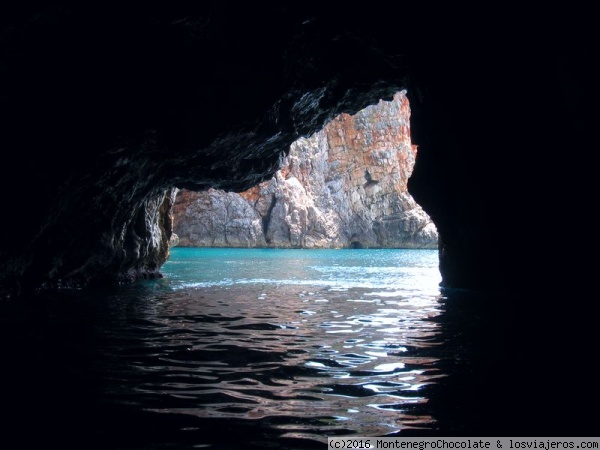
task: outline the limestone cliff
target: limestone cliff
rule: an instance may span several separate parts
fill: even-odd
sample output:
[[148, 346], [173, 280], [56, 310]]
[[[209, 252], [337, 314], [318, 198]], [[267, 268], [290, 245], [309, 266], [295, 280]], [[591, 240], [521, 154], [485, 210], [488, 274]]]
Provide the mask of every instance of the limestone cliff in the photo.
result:
[[179, 236], [180, 246], [208, 246], [306, 248], [371, 248], [376, 247], [437, 248], [437, 231], [430, 219], [407, 191], [407, 181], [413, 170], [417, 149], [411, 144], [410, 127], [410, 109], [406, 91], [396, 93], [392, 101], [381, 101], [360, 111], [356, 115], [341, 114], [314, 135], [294, 141], [280, 169], [273, 178], [239, 194], [213, 189], [201, 192], [180, 191], [173, 209], [175, 233]]

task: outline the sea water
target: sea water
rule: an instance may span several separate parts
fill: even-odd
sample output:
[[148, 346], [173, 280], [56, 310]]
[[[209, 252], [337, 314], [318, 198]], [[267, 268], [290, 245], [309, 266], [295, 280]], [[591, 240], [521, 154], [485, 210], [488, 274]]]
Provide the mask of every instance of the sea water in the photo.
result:
[[180, 448], [324, 448], [329, 436], [387, 436], [467, 433], [483, 422], [476, 406], [481, 402], [477, 367], [496, 351], [496, 339], [487, 329], [481, 302], [469, 295], [445, 292], [439, 287], [438, 250], [368, 249], [320, 250], [173, 248], [161, 279], [142, 281], [118, 288], [58, 292], [21, 302], [6, 302], [1, 305], [4, 406], [10, 417], [3, 425], [25, 449], [29, 445], [57, 445], [64, 447], [119, 449]]

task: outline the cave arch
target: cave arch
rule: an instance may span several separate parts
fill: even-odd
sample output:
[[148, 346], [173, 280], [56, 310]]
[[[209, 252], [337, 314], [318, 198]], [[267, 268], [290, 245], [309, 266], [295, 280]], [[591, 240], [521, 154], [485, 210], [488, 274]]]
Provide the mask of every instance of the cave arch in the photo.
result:
[[[408, 189], [434, 220], [441, 237], [440, 266], [445, 286], [481, 289], [510, 289], [532, 280], [527, 262], [513, 260], [510, 248], [532, 243], [514, 228], [513, 216], [528, 221], [547, 219], [554, 203], [542, 191], [550, 180], [533, 180], [555, 169], [555, 159], [546, 157], [572, 147], [587, 148], [586, 83], [590, 80], [589, 29], [579, 13], [547, 11], [549, 18], [572, 19], [577, 28], [540, 25], [535, 37], [545, 36], [544, 44], [535, 48], [529, 25], [535, 18], [524, 14], [473, 23], [457, 8], [435, 17], [412, 3], [385, 12], [401, 21], [388, 27], [380, 22], [382, 10], [327, 9], [310, 3], [270, 6], [267, 15], [261, 5], [199, 5], [186, 8], [159, 6], [144, 9], [78, 6], [41, 8], [26, 3], [2, 6], [2, 145], [11, 156], [3, 170], [2, 185], [8, 213], [2, 221], [3, 246], [0, 255], [0, 284], [4, 293], [157, 276], [168, 249], [169, 222], [160, 217], [172, 201], [171, 186], [200, 190], [215, 187], [239, 192], [274, 175], [283, 150], [299, 137], [309, 136], [342, 112], [352, 113], [407, 88], [413, 112], [413, 134], [421, 153]], [[498, 164], [509, 149], [518, 153], [519, 164]], [[536, 278], [541, 282], [553, 269], [548, 263]], [[504, 24], [510, 22], [513, 39], [505, 39]]]

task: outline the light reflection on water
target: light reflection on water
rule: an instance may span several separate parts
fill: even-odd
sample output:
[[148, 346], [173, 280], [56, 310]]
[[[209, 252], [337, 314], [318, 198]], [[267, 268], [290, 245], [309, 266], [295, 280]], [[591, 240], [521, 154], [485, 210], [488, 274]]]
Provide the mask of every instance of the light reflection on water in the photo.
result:
[[[473, 342], [493, 356], [478, 316], [481, 302], [462, 299], [451, 303], [440, 293], [436, 251], [388, 251], [262, 252], [208, 250], [197, 254], [182, 248], [164, 268], [165, 278], [137, 283], [120, 289], [57, 293], [37, 301], [2, 305], [0, 336], [2, 360], [14, 370], [4, 372], [3, 386], [12, 386], [5, 403], [15, 417], [29, 416], [32, 404], [48, 430], [37, 434], [44, 443], [53, 432], [65, 448], [65, 438], [82, 436], [104, 449], [165, 448], [193, 448], [204, 445], [214, 448], [305, 448], [312, 443], [322, 445], [330, 435], [381, 436], [441, 429], [449, 436], [465, 423], [458, 413], [472, 411], [467, 403], [473, 378], [455, 377], [472, 371]], [[25, 431], [31, 426], [26, 420], [21, 427], [12, 424], [19, 436], [35, 437]]]
[[372, 288], [378, 291], [396, 291], [403, 294], [410, 292], [416, 295], [439, 295], [438, 283], [442, 280], [438, 270], [438, 250], [414, 249], [410, 250], [390, 249], [360, 250], [264, 249], [174, 248], [169, 262], [163, 267], [169, 279], [168, 284], [173, 289], [184, 289], [196, 287], [227, 286], [244, 284], [255, 285], [259, 284], [274, 285], [303, 285], [315, 287], [325, 287], [331, 290], [344, 290], [354, 288]]
[[429, 426], [436, 420], [414, 408], [428, 401], [422, 389], [443, 375], [436, 366], [437, 358], [422, 354], [424, 350], [436, 346], [439, 324], [431, 320], [440, 314], [439, 276], [436, 251], [255, 251], [237, 252], [225, 249], [176, 249], [176, 254], [165, 268], [166, 278], [152, 285], [156, 298], [142, 314], [148, 318], [139, 333], [143, 338], [138, 355], [128, 347], [126, 355], [129, 365], [148, 375], [129, 390], [130, 397], [145, 396], [144, 408], [154, 412], [187, 414], [202, 418], [268, 421], [281, 437], [310, 438], [325, 442], [327, 436], [348, 434], [382, 436], [408, 428]]
[[[148, 410], [192, 414], [198, 417], [256, 419], [279, 416], [289, 417], [291, 421], [277, 425], [287, 436], [322, 438], [335, 433], [381, 436], [409, 427], [431, 423], [431, 418], [407, 411], [407, 406], [426, 402], [420, 389], [440, 376], [435, 366], [435, 358], [419, 356], [419, 349], [435, 345], [438, 324], [426, 320], [440, 313], [436, 297], [414, 301], [398, 296], [379, 299], [370, 291], [353, 290], [342, 292], [323, 290], [307, 291], [301, 287], [265, 287], [250, 289], [246, 288], [212, 288], [164, 297], [161, 307], [155, 306], [152, 326], [144, 325], [143, 351], [138, 355], [127, 349], [128, 363], [142, 371], [151, 373], [151, 381], [136, 384], [134, 393], [161, 396], [157, 406], [146, 404]], [[302, 419], [314, 419], [309, 428], [302, 425]], [[149, 361], [148, 347], [157, 350]]]

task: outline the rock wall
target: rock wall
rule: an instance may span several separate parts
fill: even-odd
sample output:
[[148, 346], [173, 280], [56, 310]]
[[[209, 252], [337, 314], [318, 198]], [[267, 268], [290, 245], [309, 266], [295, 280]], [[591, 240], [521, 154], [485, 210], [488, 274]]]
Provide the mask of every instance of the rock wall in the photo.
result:
[[180, 246], [200, 246], [304, 248], [371, 248], [375, 247], [424, 248], [437, 248], [438, 237], [436, 228], [429, 217], [407, 191], [407, 181], [413, 170], [417, 149], [410, 141], [410, 107], [405, 91], [401, 91], [390, 101], [381, 101], [360, 111], [356, 115], [341, 114], [311, 137], [299, 139], [293, 143], [282, 167], [273, 178], [239, 194], [213, 189], [201, 192], [180, 191], [173, 209], [174, 227]]

